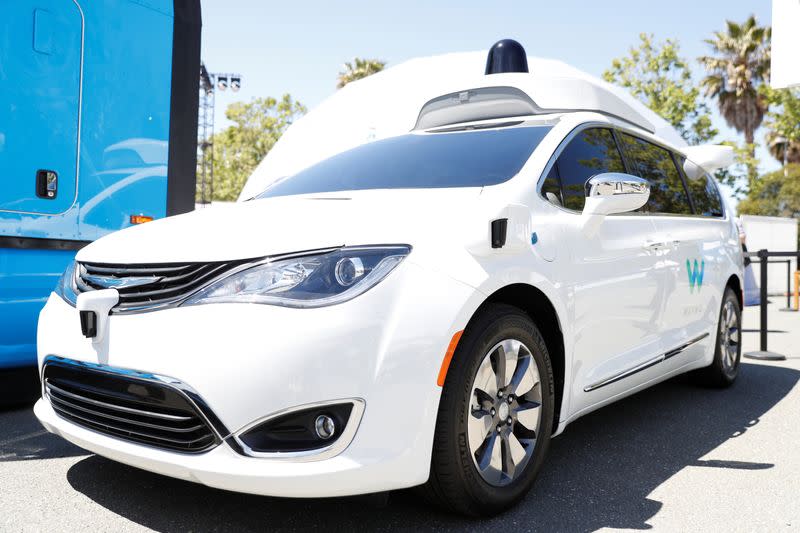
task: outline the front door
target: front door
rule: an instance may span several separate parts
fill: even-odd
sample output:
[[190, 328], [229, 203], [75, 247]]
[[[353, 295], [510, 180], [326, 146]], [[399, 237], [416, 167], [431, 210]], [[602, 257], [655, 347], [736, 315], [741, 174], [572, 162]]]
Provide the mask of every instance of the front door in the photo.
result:
[[565, 262], [563, 280], [571, 288], [574, 331], [572, 411], [578, 412], [640, 383], [658, 370], [648, 370], [649, 366], [663, 352], [659, 328], [662, 318], [665, 277], [663, 266], [663, 247], [653, 239], [656, 232], [653, 217], [641, 214], [608, 215], [594, 232], [587, 232], [581, 224], [586, 181], [594, 175], [605, 172], [622, 172], [626, 171], [612, 130], [605, 128], [590, 128], [574, 134], [557, 157], [542, 185], [541, 192], [546, 199], [564, 210], [559, 215], [567, 229], [564, 242], [569, 244], [570, 260]]

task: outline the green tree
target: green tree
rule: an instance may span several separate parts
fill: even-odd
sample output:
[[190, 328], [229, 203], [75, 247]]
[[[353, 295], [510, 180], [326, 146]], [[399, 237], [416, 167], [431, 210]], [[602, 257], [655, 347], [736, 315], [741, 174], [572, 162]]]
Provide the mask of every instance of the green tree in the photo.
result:
[[343, 70], [339, 72], [337, 80], [337, 89], [340, 89], [349, 83], [369, 76], [383, 70], [387, 62], [376, 59], [366, 59], [355, 57], [352, 62], [346, 62], [343, 67]]
[[627, 56], [614, 59], [610, 68], [603, 73], [603, 78], [607, 81], [629, 89], [632, 94], [675, 127], [689, 144], [697, 144], [708, 141], [718, 133], [713, 127], [708, 107], [700, 98], [700, 90], [694, 85], [688, 64], [680, 55], [678, 42], [670, 38], [661, 43], [654, 43], [654, 36], [642, 33], [638, 47], [631, 47]]
[[755, 145], [749, 145], [745, 143], [740, 144], [735, 141], [726, 140], [719, 144], [733, 147], [734, 151], [734, 163], [731, 167], [718, 169], [715, 173], [716, 179], [732, 188], [734, 196], [739, 197], [746, 195], [749, 189], [747, 184], [748, 180], [742, 178], [748, 178], [751, 169], [757, 169], [759, 165], [760, 161], [755, 155]]
[[783, 162], [785, 156], [788, 163], [800, 163], [800, 89], [772, 89], [765, 85], [761, 90], [769, 105], [765, 125], [768, 129], [766, 140], [770, 152], [778, 161]]
[[791, 217], [796, 218], [800, 217], [800, 164], [789, 164], [787, 168], [786, 176], [782, 170], [769, 173], [752, 183], [751, 187], [746, 197], [740, 201], [737, 207], [738, 214], [749, 214], [770, 216]]
[[247, 179], [255, 168], [271, 149], [288, 127], [298, 118], [306, 113], [306, 107], [285, 93], [280, 100], [270, 97], [253, 99], [249, 102], [237, 102], [228, 106], [225, 117], [235, 123], [214, 136], [213, 142], [214, 158], [214, 181], [213, 200], [222, 201], [231, 201], [236, 200]]
[[[755, 132], [763, 121], [769, 103], [759, 89], [769, 79], [771, 31], [769, 27], [759, 26], [754, 16], [750, 16], [744, 23], [740, 24], [726, 20], [726, 30], [714, 32], [713, 38], [704, 41], [711, 47], [713, 55], [697, 58], [708, 74], [701, 82], [706, 95], [716, 99], [721, 114], [729, 125], [744, 135], [746, 145], [752, 148], [751, 156], [754, 160], [755, 148]], [[748, 180], [751, 184], [757, 176], [757, 168], [750, 166], [748, 170]]]

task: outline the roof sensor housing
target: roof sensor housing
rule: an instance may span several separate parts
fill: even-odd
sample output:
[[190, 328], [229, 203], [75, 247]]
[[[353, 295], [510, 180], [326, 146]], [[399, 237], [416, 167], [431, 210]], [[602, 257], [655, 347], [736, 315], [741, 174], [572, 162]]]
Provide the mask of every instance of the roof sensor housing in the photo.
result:
[[518, 42], [512, 39], [504, 39], [495, 43], [490, 49], [488, 53], [485, 71], [485, 75], [503, 73], [516, 72], [527, 73], [529, 72], [526, 53], [522, 45]]

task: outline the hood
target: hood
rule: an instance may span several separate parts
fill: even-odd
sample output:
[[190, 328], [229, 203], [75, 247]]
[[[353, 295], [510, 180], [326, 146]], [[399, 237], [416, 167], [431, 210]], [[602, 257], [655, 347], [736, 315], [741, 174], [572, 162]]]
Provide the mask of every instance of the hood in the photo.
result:
[[[477, 213], [481, 188], [363, 191], [270, 198], [208, 208], [128, 228], [106, 236], [80, 250], [76, 259], [87, 262], [131, 264], [221, 261], [255, 258], [264, 256], [348, 245], [389, 244], [409, 244], [415, 247], [433, 241], [440, 242], [444, 231], [450, 240], [467, 244], [464, 230], [475, 225], [462, 223], [468, 215]], [[480, 217], [482, 227], [488, 219]]]

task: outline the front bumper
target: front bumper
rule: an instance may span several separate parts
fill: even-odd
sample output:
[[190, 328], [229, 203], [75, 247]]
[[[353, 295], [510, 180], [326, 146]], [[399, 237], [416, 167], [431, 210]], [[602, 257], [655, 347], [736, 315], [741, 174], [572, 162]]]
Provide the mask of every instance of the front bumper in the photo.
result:
[[38, 334], [40, 369], [45, 356], [55, 355], [81, 361], [172, 376], [191, 386], [232, 434], [269, 415], [296, 406], [342, 398], [362, 398], [367, 404], [358, 430], [349, 446], [338, 455], [317, 460], [242, 456], [225, 442], [203, 454], [185, 455], [127, 442], [80, 427], [58, 416], [46, 400], [39, 400], [34, 411], [47, 429], [91, 451], [140, 468], [225, 489], [274, 496], [311, 497], [348, 495], [395, 489], [424, 483], [428, 477], [433, 434], [440, 392], [435, 380], [452, 333], [462, 328], [482, 297], [472, 288], [407, 261], [378, 286], [350, 302], [320, 309], [292, 309], [266, 305], [228, 304], [203, 305], [131, 315], [111, 315], [105, 340], [95, 346], [81, 335], [78, 311], [53, 294], [41, 314]]
[[138, 445], [109, 437], [72, 424], [57, 416], [47, 401], [41, 399], [35, 404], [34, 412], [45, 428], [84, 449], [116, 461], [149, 471], [226, 490], [271, 496], [290, 497], [328, 497], [370, 493], [416, 485], [425, 481], [427, 474], [421, 480], [402, 476], [396, 461], [386, 461], [379, 458], [358, 457], [347, 453], [323, 461], [305, 462], [285, 461], [243, 457], [224, 444], [200, 455], [178, 454]]

